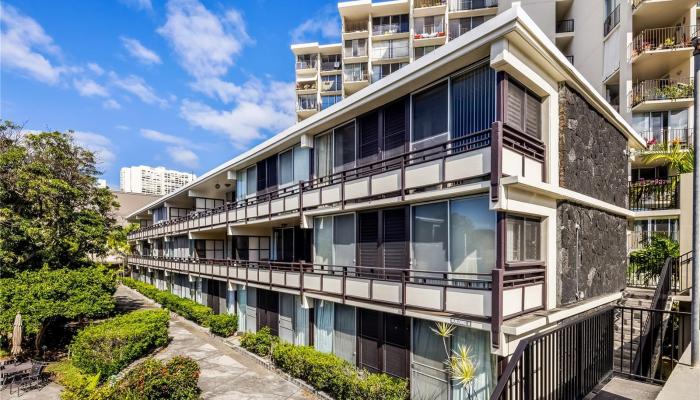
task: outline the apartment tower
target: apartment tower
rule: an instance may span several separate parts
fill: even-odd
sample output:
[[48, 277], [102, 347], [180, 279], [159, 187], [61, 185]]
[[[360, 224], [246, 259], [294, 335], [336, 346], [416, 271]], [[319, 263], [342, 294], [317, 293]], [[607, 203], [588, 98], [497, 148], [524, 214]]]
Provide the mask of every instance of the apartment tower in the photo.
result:
[[137, 193], [151, 195], [165, 195], [197, 179], [195, 174], [165, 169], [164, 167], [132, 166], [134, 167], [122, 167], [120, 171], [120, 191], [127, 193]]

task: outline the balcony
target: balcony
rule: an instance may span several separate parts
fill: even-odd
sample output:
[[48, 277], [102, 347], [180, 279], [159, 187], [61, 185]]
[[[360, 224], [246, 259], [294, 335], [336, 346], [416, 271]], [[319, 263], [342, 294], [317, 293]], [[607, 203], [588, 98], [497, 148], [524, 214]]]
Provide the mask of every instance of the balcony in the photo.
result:
[[449, 0], [449, 12], [465, 11], [478, 10], [493, 8], [498, 8], [498, 0]]
[[317, 63], [315, 59], [313, 60], [298, 60], [295, 64], [295, 68], [297, 71], [314, 70], [316, 69]]
[[574, 36], [574, 20], [572, 19], [558, 21], [555, 27], [555, 43], [560, 49], [566, 46], [570, 43]]
[[648, 149], [644, 152], [653, 151], [657, 151], [664, 150], [677, 145], [683, 149], [688, 149], [693, 145], [694, 141], [692, 128], [662, 128], [664, 129], [650, 130], [640, 132], [641, 136], [645, 139]]
[[317, 81], [313, 80], [315, 81], [301, 81], [296, 83], [296, 90], [298, 93], [302, 93], [315, 92], [317, 89]]
[[641, 81], [634, 85], [630, 96], [629, 103], [633, 111], [664, 111], [691, 107], [694, 99], [693, 78], [682, 78], [680, 79], [658, 79]]
[[688, 14], [689, 10], [693, 7], [697, 0], [632, 0], [632, 14], [634, 26], [638, 29], [641, 28], [657, 26], [668, 26], [673, 25], [682, 18]]
[[604, 23], [604, 36], [606, 36], [619, 24], [620, 20], [620, 4], [615, 9], [611, 11], [609, 15], [605, 18]]
[[434, 7], [443, 6], [447, 4], [447, 0], [415, 0], [414, 3], [414, 8], [417, 9], [421, 8]]
[[358, 20], [356, 21], [345, 21], [343, 28], [343, 34], [362, 32], [368, 32], [368, 20]]
[[404, 23], [393, 23], [387, 24], [373, 25], [372, 30], [372, 35], [376, 36], [383, 35], [391, 35], [403, 33], [409, 33], [409, 28], [408, 21]]
[[342, 68], [342, 62], [339, 60], [335, 61], [323, 61], [321, 64], [321, 72], [327, 72], [340, 71]]
[[[422, 46], [424, 43], [431, 42], [427, 44], [434, 45], [439, 45], [444, 43], [446, 34], [445, 27], [444, 23], [438, 23], [430, 25], [425, 25], [418, 27], [414, 28], [414, 40], [422, 40], [421, 44]], [[433, 39], [431, 40], [425, 40], [427, 39]]]
[[629, 209], [633, 211], [650, 211], [679, 209], [680, 185], [680, 180], [678, 176], [672, 176], [667, 179], [643, 180], [636, 182], [630, 182], [628, 187]]
[[572, 55], [566, 55], [565, 57], [567, 60], [568, 61], [573, 65], [574, 63], [574, 56]]
[[[363, 58], [368, 56], [367, 45], [360, 47], [348, 47], [344, 48], [343, 54], [345, 58]], [[347, 59], [346, 61], [346, 65], [348, 63]], [[353, 61], [356, 62], [358, 61]]]
[[692, 38], [698, 33], [697, 26], [687, 26], [668, 27], [648, 29], [644, 30], [634, 37], [628, 48], [628, 55], [634, 69], [634, 74], [637, 79], [652, 79], [666, 74], [681, 63], [687, 63], [692, 54]]
[[[319, 294], [337, 299], [343, 302], [347, 300], [390, 307], [399, 312], [409, 310], [436, 312], [479, 318], [489, 318], [494, 314], [509, 318], [523, 313], [541, 309], [544, 303], [545, 266], [541, 264], [522, 269], [493, 270], [493, 273], [468, 273], [445, 271], [329, 265], [293, 262], [200, 259], [186, 258], [164, 258], [145, 256], [129, 256], [128, 263], [132, 266], [162, 269], [177, 273], [222, 279], [241, 284], [288, 291], [298, 294]], [[528, 299], [524, 302], [512, 301], [506, 309], [497, 302], [503, 299]], [[498, 290], [499, 296], [491, 295]]]

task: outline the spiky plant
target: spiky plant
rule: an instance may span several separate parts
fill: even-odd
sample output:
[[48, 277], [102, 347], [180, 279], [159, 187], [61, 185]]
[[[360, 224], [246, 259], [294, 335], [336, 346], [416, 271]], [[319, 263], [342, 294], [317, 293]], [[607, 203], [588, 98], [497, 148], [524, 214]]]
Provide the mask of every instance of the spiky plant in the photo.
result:
[[453, 381], [454, 381], [463, 388], [468, 389], [468, 387], [475, 377], [477, 367], [471, 358], [471, 348], [464, 345], [459, 345], [457, 350], [453, 352], [452, 356], [449, 359], [448, 370]]

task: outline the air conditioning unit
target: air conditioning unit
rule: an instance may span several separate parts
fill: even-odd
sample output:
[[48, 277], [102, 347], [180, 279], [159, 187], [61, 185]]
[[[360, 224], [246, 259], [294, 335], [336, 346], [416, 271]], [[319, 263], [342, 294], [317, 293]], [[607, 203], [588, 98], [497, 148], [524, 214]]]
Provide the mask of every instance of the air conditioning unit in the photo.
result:
[[335, 67], [333, 68], [340, 68], [340, 62], [334, 62], [333, 66]]

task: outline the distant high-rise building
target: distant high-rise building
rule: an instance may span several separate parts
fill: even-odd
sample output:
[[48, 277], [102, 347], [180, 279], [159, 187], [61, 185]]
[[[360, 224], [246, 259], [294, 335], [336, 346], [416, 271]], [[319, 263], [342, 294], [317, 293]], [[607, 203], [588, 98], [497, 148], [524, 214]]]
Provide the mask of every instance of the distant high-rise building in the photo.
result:
[[154, 195], [166, 195], [196, 179], [196, 175], [189, 173], [172, 170], [168, 170], [163, 167], [134, 166], [132, 167], [123, 167], [120, 171], [120, 191], [128, 193], [138, 193]]

